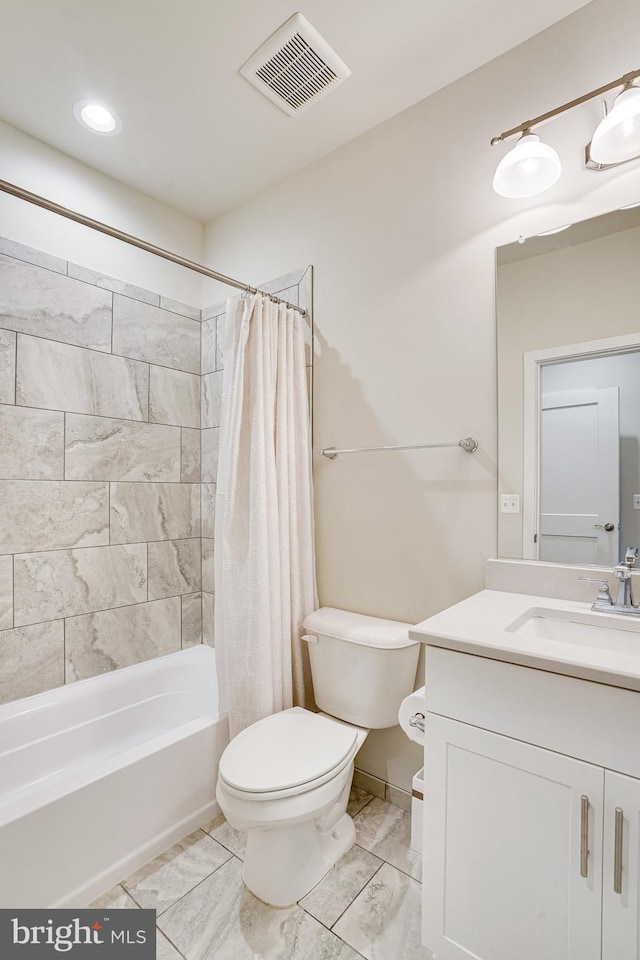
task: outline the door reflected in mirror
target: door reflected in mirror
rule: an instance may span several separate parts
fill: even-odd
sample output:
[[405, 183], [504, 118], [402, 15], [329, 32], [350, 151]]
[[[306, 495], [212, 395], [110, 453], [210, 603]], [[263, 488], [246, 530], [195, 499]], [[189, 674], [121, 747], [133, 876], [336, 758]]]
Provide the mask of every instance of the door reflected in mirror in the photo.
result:
[[[640, 208], [619, 211], [576, 224], [564, 232], [498, 248], [497, 289], [498, 394], [499, 418], [499, 556], [581, 564], [615, 565], [628, 547], [640, 546], [640, 269]], [[513, 510], [514, 495], [517, 512], [502, 512], [502, 507]]]

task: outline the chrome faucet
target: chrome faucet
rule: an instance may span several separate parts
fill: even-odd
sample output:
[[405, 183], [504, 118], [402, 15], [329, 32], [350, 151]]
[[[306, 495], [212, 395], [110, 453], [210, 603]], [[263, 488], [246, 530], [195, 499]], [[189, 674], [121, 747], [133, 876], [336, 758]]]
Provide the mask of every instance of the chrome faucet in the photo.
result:
[[606, 578], [579, 577], [580, 580], [598, 583], [599, 587], [597, 595], [591, 609], [595, 611], [636, 616], [640, 616], [640, 605], [636, 605], [633, 598], [632, 581], [632, 572], [639, 552], [638, 548], [627, 548], [624, 559], [614, 567], [613, 572], [618, 582], [617, 596], [615, 602], [611, 596], [609, 583]]

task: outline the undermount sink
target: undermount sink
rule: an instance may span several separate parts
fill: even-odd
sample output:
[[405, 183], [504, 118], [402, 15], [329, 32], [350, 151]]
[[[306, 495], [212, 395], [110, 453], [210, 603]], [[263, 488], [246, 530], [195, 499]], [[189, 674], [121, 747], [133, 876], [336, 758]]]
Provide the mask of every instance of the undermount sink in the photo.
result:
[[506, 628], [506, 631], [521, 639], [534, 639], [612, 651], [640, 657], [640, 621], [620, 615], [593, 614], [538, 607], [529, 609]]

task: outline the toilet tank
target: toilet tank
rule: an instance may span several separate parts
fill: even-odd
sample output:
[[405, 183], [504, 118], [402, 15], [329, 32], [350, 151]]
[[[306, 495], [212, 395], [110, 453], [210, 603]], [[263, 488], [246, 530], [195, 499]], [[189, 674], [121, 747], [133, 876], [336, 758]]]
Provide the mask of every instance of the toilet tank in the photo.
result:
[[305, 639], [308, 643], [315, 700], [320, 710], [334, 717], [356, 725], [372, 729], [392, 727], [398, 724], [398, 711], [401, 701], [413, 691], [420, 644], [410, 639], [408, 634], [411, 624], [375, 618], [324, 606], [304, 619]]

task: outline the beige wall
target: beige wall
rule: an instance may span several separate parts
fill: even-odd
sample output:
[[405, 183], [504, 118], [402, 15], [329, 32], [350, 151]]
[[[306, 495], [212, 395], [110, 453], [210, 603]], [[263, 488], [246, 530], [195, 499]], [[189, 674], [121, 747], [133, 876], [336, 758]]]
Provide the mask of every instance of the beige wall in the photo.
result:
[[[203, 231], [202, 225], [158, 202], [0, 121], [0, 178], [143, 239], [197, 261], [201, 260]], [[0, 193], [0, 235], [96, 271], [156, 292], [161, 295], [200, 307], [201, 282], [199, 275], [6, 194]]]
[[[322, 604], [416, 622], [483, 587], [485, 558], [496, 555], [496, 401], [494, 287], [495, 246], [567, 222], [581, 219], [640, 198], [639, 164], [601, 175], [582, 170], [582, 150], [601, 114], [597, 101], [544, 126], [544, 134], [562, 155], [565, 173], [555, 188], [539, 198], [517, 202], [497, 197], [490, 188], [494, 167], [507, 148], [489, 148], [489, 139], [501, 131], [636, 67], [640, 9], [635, 0], [595, 0], [572, 17], [387, 122], [209, 225], [205, 231], [205, 262], [255, 283], [311, 261], [315, 269], [316, 362], [314, 380], [315, 481], [319, 589]], [[420, 756], [397, 731], [370, 736], [357, 765], [406, 788]], [[324, 445], [350, 446], [452, 440], [471, 433], [481, 446], [473, 457], [456, 450], [353, 456], [331, 462], [316, 455]]]
[[[635, 228], [520, 261], [500, 265], [498, 269], [498, 327], [500, 492], [523, 494], [523, 353], [535, 350], [639, 332], [640, 275], [638, 268], [640, 245], [640, 228]], [[502, 557], [522, 557], [522, 515], [500, 515], [498, 553]], [[634, 516], [626, 512], [626, 528], [634, 531], [637, 525]], [[628, 501], [628, 492], [633, 485], [632, 478], [624, 476], [624, 495]], [[604, 386], [604, 382], [593, 382], [591, 386]]]

